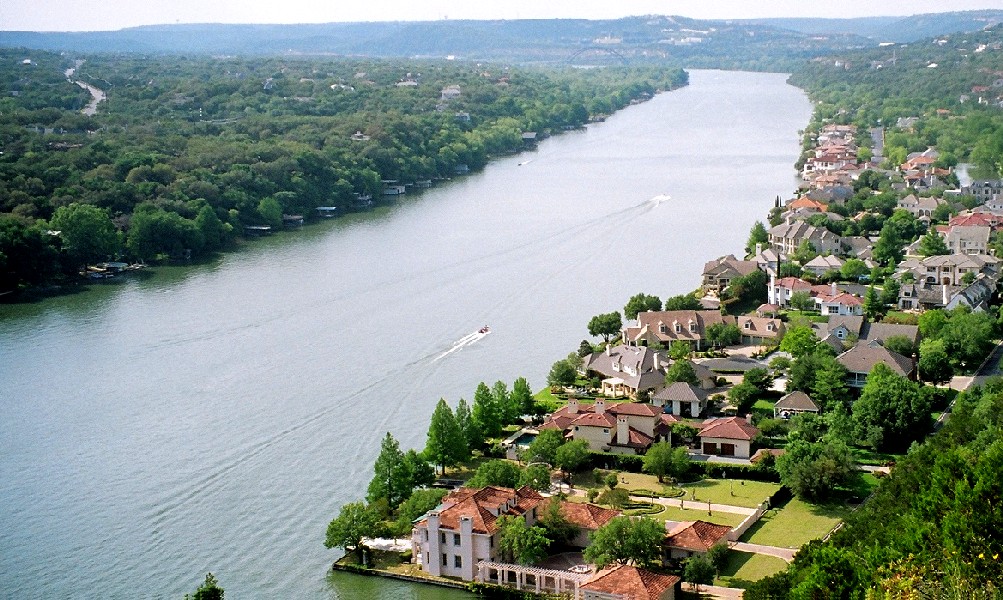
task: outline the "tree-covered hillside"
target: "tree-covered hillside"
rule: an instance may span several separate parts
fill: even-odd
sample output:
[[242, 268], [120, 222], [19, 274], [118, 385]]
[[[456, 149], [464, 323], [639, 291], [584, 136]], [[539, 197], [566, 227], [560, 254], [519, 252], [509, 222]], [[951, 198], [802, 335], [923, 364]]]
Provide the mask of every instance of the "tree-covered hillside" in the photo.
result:
[[806, 89], [817, 103], [813, 127], [823, 122], [853, 123], [863, 131], [870, 127], [886, 126], [884, 155], [892, 166], [901, 164], [907, 154], [936, 146], [944, 166], [952, 166], [959, 161], [971, 161], [982, 167], [980, 175], [987, 177], [1003, 177], [1003, 25], [984, 32], [946, 36], [907, 45], [894, 45], [814, 60], [793, 75], [790, 82]]
[[[686, 84], [683, 70], [630, 68], [538, 70], [450, 61], [396, 61], [288, 58], [224, 58], [95, 54], [74, 60], [40, 51], [0, 51], [0, 88], [20, 91], [0, 99], [0, 291], [40, 281], [59, 272], [73, 272], [83, 264], [115, 257], [144, 260], [201, 254], [221, 249], [248, 225], [282, 226], [282, 214], [313, 215], [317, 206], [360, 207], [360, 197], [380, 198], [384, 179], [404, 184], [439, 179], [482, 166], [491, 157], [523, 149], [523, 132], [544, 134], [578, 126], [663, 90]], [[78, 67], [73, 76], [108, 93], [94, 117], [79, 113], [89, 95], [63, 75], [65, 68]], [[107, 227], [119, 236], [96, 235], [105, 242], [82, 251], [80, 227]]]

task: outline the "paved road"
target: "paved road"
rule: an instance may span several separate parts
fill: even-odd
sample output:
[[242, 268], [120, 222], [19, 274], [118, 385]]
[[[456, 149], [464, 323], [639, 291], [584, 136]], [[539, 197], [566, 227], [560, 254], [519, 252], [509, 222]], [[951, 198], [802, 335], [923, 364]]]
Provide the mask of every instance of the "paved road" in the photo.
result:
[[735, 542], [730, 546], [734, 550], [744, 552], [760, 554], [772, 556], [780, 558], [789, 563], [793, 560], [794, 555], [798, 550], [792, 549], [765, 545], [739, 542]]
[[682, 589], [689, 592], [699, 593], [710, 597], [725, 600], [738, 600], [743, 598], [744, 590], [736, 588], [732, 588], [716, 586], [704, 585], [696, 586], [689, 583], [682, 583]]

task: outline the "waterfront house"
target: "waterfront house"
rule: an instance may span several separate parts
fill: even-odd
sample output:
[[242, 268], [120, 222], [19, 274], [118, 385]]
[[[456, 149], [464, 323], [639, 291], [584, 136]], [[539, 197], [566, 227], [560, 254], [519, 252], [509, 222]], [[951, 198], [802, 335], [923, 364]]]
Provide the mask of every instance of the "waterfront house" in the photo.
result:
[[770, 244], [781, 256], [786, 257], [794, 253], [803, 242], [808, 242], [816, 253], [838, 253], [841, 249], [841, 237], [827, 229], [812, 226], [803, 221], [798, 220], [790, 222], [783, 223], [772, 228], [768, 231]]
[[950, 226], [945, 236], [945, 243], [952, 254], [973, 255], [981, 255], [988, 254], [988, 245], [992, 231], [990, 227], [977, 225], [969, 226], [956, 225]]
[[819, 255], [814, 258], [803, 265], [803, 269], [817, 276], [821, 277], [832, 271], [840, 271], [844, 263], [842, 259], [834, 255]]
[[679, 310], [675, 311], [649, 311], [638, 313], [637, 325], [627, 326], [621, 331], [625, 344], [636, 345], [660, 344], [668, 347], [673, 341], [686, 341], [698, 351], [703, 348], [707, 327], [715, 323], [734, 324], [734, 317], [722, 315], [718, 310]]
[[[523, 517], [529, 526], [534, 526], [547, 508], [548, 502], [560, 502], [560, 513], [579, 530], [570, 543], [582, 548], [588, 542], [588, 534], [606, 524], [621, 512], [589, 504], [575, 504], [552, 498], [545, 498], [528, 486], [517, 489], [492, 486], [481, 488], [460, 488], [449, 493], [438, 506], [415, 523], [411, 533], [412, 560], [420, 565], [422, 570], [434, 576], [456, 577], [470, 582], [483, 575], [480, 563], [493, 563], [500, 554], [497, 519], [504, 515]], [[494, 583], [499, 583], [496, 569]]]
[[821, 294], [815, 297], [817, 307], [821, 315], [863, 315], [863, 303], [861, 299], [848, 293], [838, 291], [835, 293]]
[[793, 294], [799, 292], [804, 292], [810, 294], [812, 287], [810, 283], [802, 279], [795, 277], [785, 277], [771, 281], [768, 293], [768, 303], [778, 306], [782, 308], [787, 307]]
[[703, 289], [705, 293], [713, 293], [720, 295], [728, 286], [733, 279], [747, 275], [756, 271], [759, 267], [759, 262], [752, 260], [746, 261], [737, 259], [734, 255], [728, 255], [705, 263], [702, 276], [703, 280]]
[[592, 405], [580, 404], [577, 399], [570, 399], [566, 405], [549, 416], [539, 430], [554, 429], [562, 432], [567, 439], [586, 440], [591, 450], [621, 454], [642, 454], [655, 442], [669, 438], [669, 425], [677, 419], [664, 413], [660, 407], [645, 403], [624, 402], [607, 405], [604, 400], [598, 399]]
[[749, 458], [751, 454], [751, 448], [752, 440], [759, 434], [759, 430], [744, 418], [740, 417], [710, 418], [701, 424], [698, 436], [703, 454], [727, 456], [739, 458]]
[[623, 345], [613, 346], [607, 345], [604, 352], [593, 353], [583, 358], [581, 373], [587, 377], [602, 377], [602, 393], [607, 396], [636, 398], [639, 392], [646, 392], [659, 389], [663, 384], [666, 368], [669, 364], [668, 359], [661, 353], [644, 346], [633, 346]]

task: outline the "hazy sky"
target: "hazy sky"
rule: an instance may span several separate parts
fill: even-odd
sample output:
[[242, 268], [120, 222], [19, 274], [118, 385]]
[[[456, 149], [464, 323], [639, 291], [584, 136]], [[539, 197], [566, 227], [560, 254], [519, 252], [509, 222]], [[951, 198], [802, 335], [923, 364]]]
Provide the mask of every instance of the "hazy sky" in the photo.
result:
[[174, 23], [316, 23], [340, 21], [374, 21], [460, 19], [573, 18], [599, 19], [648, 14], [678, 15], [696, 18], [750, 18], [787, 16], [824, 17], [891, 16], [986, 8], [1003, 9], [1003, 0], [633, 0], [265, 0], [0, 0], [0, 30], [74, 31], [111, 30], [140, 25]]

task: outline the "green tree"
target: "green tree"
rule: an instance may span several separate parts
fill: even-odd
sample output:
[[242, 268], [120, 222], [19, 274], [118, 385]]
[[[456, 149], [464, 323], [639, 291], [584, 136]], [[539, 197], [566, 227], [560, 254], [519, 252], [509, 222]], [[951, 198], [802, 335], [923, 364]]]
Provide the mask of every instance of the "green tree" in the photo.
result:
[[536, 410], [535, 404], [531, 390], [527, 380], [523, 377], [519, 377], [514, 381], [510, 399], [513, 406], [518, 408], [518, 415], [528, 415], [533, 414]]
[[699, 300], [693, 294], [684, 294], [666, 298], [664, 310], [667, 311], [690, 310], [701, 310], [702, 306]]
[[770, 390], [774, 382], [774, 378], [768, 369], [763, 367], [755, 367], [745, 372], [743, 376], [743, 383], [748, 383], [753, 386], [761, 393], [765, 393]]
[[370, 481], [367, 491], [367, 502], [372, 503], [381, 498], [386, 499], [390, 508], [395, 509], [412, 493], [412, 487], [404, 461], [404, 455], [397, 441], [388, 431], [381, 443], [381, 450], [374, 464], [374, 478]]
[[229, 243], [232, 227], [222, 222], [216, 213], [209, 205], [205, 205], [200, 210], [194, 221], [199, 232], [201, 233], [204, 245], [204, 249], [210, 252], [222, 249]]
[[883, 287], [881, 293], [880, 300], [881, 304], [888, 306], [896, 306], [898, 303], [901, 286], [900, 282], [898, 280], [891, 277], [885, 278]]
[[655, 564], [660, 558], [661, 543], [665, 536], [665, 530], [662, 524], [646, 517], [642, 517], [635, 520], [625, 516], [620, 516], [612, 519], [605, 525], [590, 534], [591, 542], [584, 552], [585, 561], [595, 564], [600, 569], [616, 564], [621, 565], [632, 563], [645, 567]]
[[864, 298], [863, 307], [864, 313], [867, 318], [873, 321], [879, 320], [885, 311], [885, 306], [883, 305], [879, 296], [872, 283], [868, 288]]
[[543, 527], [535, 526], [531, 527], [527, 525], [525, 520], [522, 516], [502, 515], [495, 521], [499, 531], [499, 550], [501, 555], [506, 561], [526, 565], [534, 564], [546, 558], [550, 542]]
[[930, 406], [928, 397], [920, 392], [917, 384], [895, 373], [883, 363], [878, 363], [871, 370], [859, 399], [853, 404], [853, 416], [858, 438], [867, 442], [879, 451], [904, 450], [912, 441], [920, 439], [928, 433], [931, 427]]
[[604, 489], [598, 496], [597, 501], [598, 503], [607, 505], [614, 509], [621, 510], [629, 503], [630, 499], [629, 493], [626, 489], [620, 488], [614, 489]]
[[498, 437], [503, 429], [504, 409], [496, 403], [495, 397], [486, 383], [480, 382], [475, 391], [472, 409], [472, 423], [482, 438]]
[[811, 328], [806, 326], [793, 326], [787, 329], [778, 349], [789, 354], [796, 359], [811, 353], [818, 344], [819, 340], [817, 336]]
[[801, 499], [813, 502], [826, 501], [837, 488], [853, 486], [859, 476], [857, 465], [849, 448], [844, 442], [838, 440], [824, 439], [814, 442], [796, 438], [788, 443], [785, 453], [776, 459], [776, 468], [782, 483]]
[[662, 308], [661, 300], [656, 296], [652, 295], [648, 295], [642, 292], [635, 295], [630, 298], [624, 309], [624, 316], [628, 319], [636, 319], [639, 312], [652, 311], [660, 311]]
[[759, 305], [766, 302], [768, 298], [768, 286], [769, 280], [767, 274], [763, 271], [757, 269], [745, 275], [732, 279], [724, 295], [730, 298], [734, 298], [743, 304], [748, 305]]
[[721, 573], [726, 566], [730, 555], [730, 550], [726, 542], [719, 542], [711, 547], [707, 552], [706, 557], [713, 566], [716, 573]]
[[588, 461], [589, 453], [589, 446], [587, 441], [583, 440], [574, 440], [565, 443], [556, 449], [555, 456], [555, 465], [568, 475], [569, 482], [572, 474]]
[[611, 337], [616, 335], [621, 331], [622, 325], [622, 320], [619, 312], [612, 312], [593, 316], [588, 324], [588, 330], [590, 335], [603, 337], [605, 343], [609, 343]]
[[205, 580], [197, 589], [193, 595], [185, 595], [186, 600], [224, 600], [224, 589], [220, 587], [214, 575], [211, 572], [206, 574]]
[[953, 377], [954, 371], [942, 340], [926, 339], [920, 343], [918, 366], [919, 375], [922, 380], [933, 383], [941, 383], [949, 381]]
[[907, 357], [911, 356], [916, 350], [912, 339], [905, 335], [894, 335], [885, 339], [883, 345], [887, 349]]
[[470, 487], [478, 488], [490, 486], [496, 486], [510, 488], [516, 488], [519, 482], [522, 471], [515, 463], [505, 460], [488, 460], [479, 465], [474, 475], [466, 484]]
[[874, 260], [878, 262], [883, 266], [896, 265], [901, 261], [904, 253], [903, 248], [905, 242], [900, 235], [899, 231], [893, 223], [886, 222], [882, 228], [877, 242], [874, 246], [872, 253]]
[[681, 340], [676, 340], [671, 343], [668, 352], [668, 356], [673, 360], [677, 361], [687, 359], [692, 352], [692, 346], [688, 342]]
[[699, 385], [699, 379], [696, 373], [692, 362], [688, 360], [677, 360], [667, 369], [664, 381], [667, 385], [677, 382], [685, 382], [695, 385]]
[[735, 407], [739, 414], [744, 414], [748, 412], [754, 404], [757, 397], [760, 393], [756, 386], [748, 382], [742, 382], [729, 389], [727, 395], [730, 402]]
[[338, 516], [329, 523], [326, 534], [325, 547], [330, 548], [340, 547], [347, 551], [354, 551], [360, 564], [364, 562], [364, 553], [363, 538], [376, 536], [382, 520], [378, 512], [360, 502], [344, 504]]
[[275, 199], [271, 197], [267, 197], [260, 200], [257, 207], [257, 216], [266, 224], [276, 229], [282, 226], [283, 209], [279, 202]]
[[524, 457], [527, 463], [537, 462], [541, 462], [554, 465], [556, 461], [556, 454], [558, 449], [564, 442], [563, 433], [556, 429], [541, 429], [538, 434], [528, 447]]
[[791, 307], [792, 308], [799, 311], [808, 311], [817, 310], [817, 306], [813, 297], [807, 291], [797, 291], [792, 294], [788, 302]]
[[430, 462], [441, 467], [444, 474], [446, 467], [453, 466], [467, 458], [469, 454], [469, 449], [457, 423], [454, 414], [444, 399], [440, 399], [436, 406], [431, 418], [424, 454]]
[[105, 260], [118, 252], [120, 245], [120, 238], [106, 210], [87, 204], [72, 203], [71, 205], [58, 207], [48, 225], [51, 230], [57, 231], [70, 258], [74, 264], [83, 265]]
[[869, 269], [863, 260], [855, 258], [850, 258], [842, 265], [840, 272], [843, 279], [850, 281], [858, 281], [861, 276], [868, 273]]
[[709, 325], [706, 330], [706, 338], [716, 347], [726, 346], [738, 344], [741, 340], [741, 331], [736, 324], [719, 322]]
[[690, 459], [686, 448], [681, 446], [673, 448], [669, 442], [663, 441], [652, 445], [642, 458], [643, 464], [643, 471], [656, 476], [660, 484], [666, 476], [679, 479], [690, 469]]
[[942, 236], [933, 229], [921, 237], [917, 250], [920, 255], [926, 257], [938, 255], [946, 255], [950, 254], [950, 250], [947, 246]]
[[563, 502], [556, 497], [552, 497], [546, 504], [542, 511], [538, 520], [539, 525], [543, 527], [546, 533], [546, 537], [551, 540], [552, 545], [560, 547], [568, 544], [578, 535], [578, 527], [569, 521], [562, 510], [562, 506]]
[[465, 399], [461, 398], [458, 403], [454, 415], [455, 419], [460, 430], [470, 450], [478, 449], [484, 444], [484, 437], [477, 422], [473, 418], [472, 410], [468, 405]]
[[560, 387], [573, 385], [577, 378], [577, 373], [573, 366], [563, 359], [555, 362], [552, 366], [547, 378], [548, 384], [553, 387]]
[[714, 566], [706, 556], [700, 555], [694, 555], [687, 559], [683, 571], [683, 579], [695, 585], [708, 585], [713, 583], [714, 576], [716, 571]]
[[413, 494], [399, 506], [397, 513], [397, 518], [394, 524], [394, 534], [399, 537], [404, 537], [410, 535], [415, 521], [440, 504], [442, 500], [449, 491], [441, 488], [415, 489]]
[[528, 486], [539, 491], [548, 491], [551, 486], [550, 469], [545, 465], [537, 463], [527, 465], [521, 472], [518, 482], [518, 487]]
[[422, 454], [413, 449], [409, 449], [404, 453], [402, 461], [411, 489], [429, 486], [435, 482], [436, 476], [434, 467], [426, 460]]
[[762, 222], [757, 220], [752, 227], [749, 234], [745, 248], [746, 256], [751, 256], [755, 254], [757, 244], [760, 244], [763, 249], [769, 248], [769, 235], [765, 226]]
[[501, 415], [503, 424], [508, 424], [514, 422], [519, 415], [518, 409], [510, 402], [510, 395], [506, 384], [502, 381], [496, 381], [491, 388], [492, 399], [495, 405], [500, 408]]

